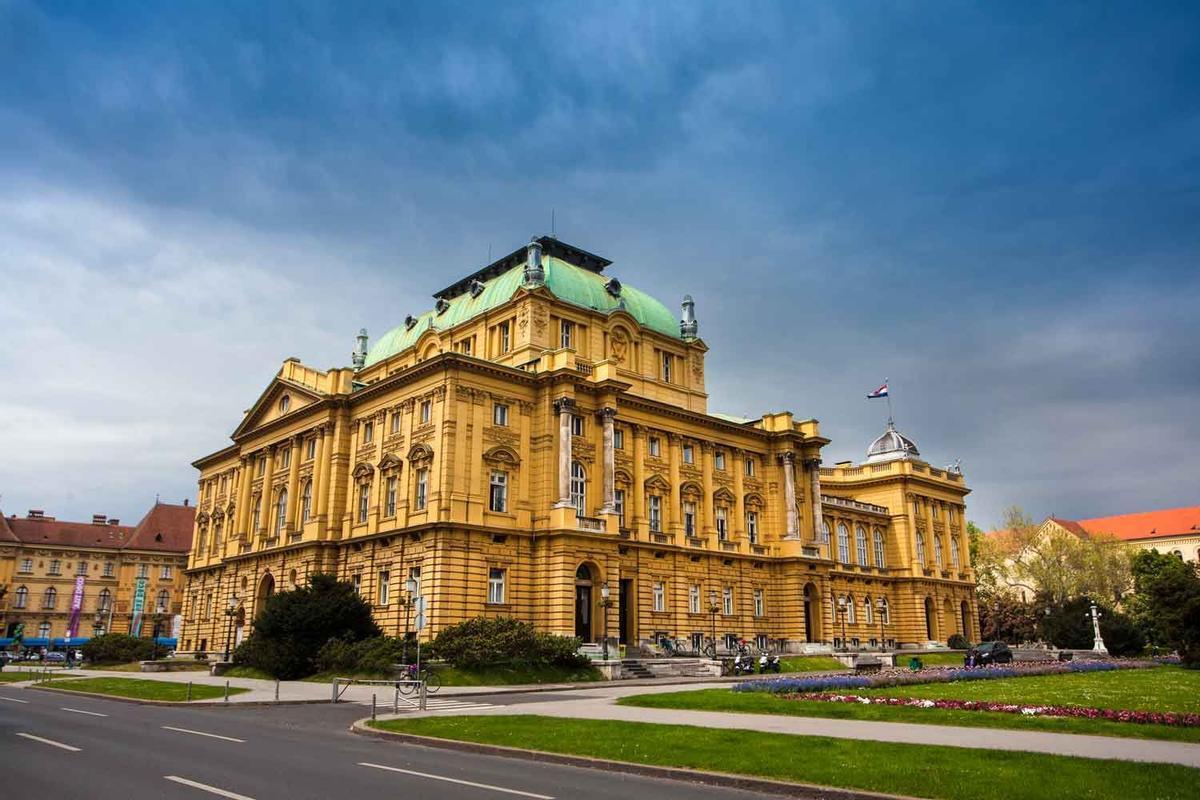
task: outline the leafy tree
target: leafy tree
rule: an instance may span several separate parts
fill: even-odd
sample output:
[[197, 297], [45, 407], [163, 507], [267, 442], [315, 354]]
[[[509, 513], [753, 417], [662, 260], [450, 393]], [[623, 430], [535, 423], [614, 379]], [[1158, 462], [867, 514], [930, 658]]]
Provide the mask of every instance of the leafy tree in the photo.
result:
[[1200, 669], [1200, 575], [1195, 564], [1187, 563], [1176, 557], [1151, 551], [1140, 551], [1133, 557], [1131, 567], [1136, 592], [1129, 604], [1132, 613], [1149, 635], [1153, 645], [1164, 645], [1180, 653], [1184, 666]]
[[978, 594], [978, 603], [982, 638], [987, 641], [999, 640], [1017, 644], [1035, 639], [1037, 622], [1033, 606], [1025, 601], [1015, 592], [1009, 589], [989, 590], [981, 588]]
[[[1051, 609], [1049, 614], [1042, 618], [1040, 626], [1043, 638], [1058, 647], [1068, 649], [1091, 649], [1094, 643], [1094, 630], [1090, 615], [1091, 599], [1085, 596], [1070, 599]], [[1131, 618], [1126, 615], [1099, 604], [1101, 634], [1110, 653], [1117, 656], [1137, 655], [1144, 649], [1146, 641], [1144, 636]]]
[[361, 639], [380, 636], [380, 630], [372, 619], [370, 606], [360, 597], [351, 584], [337, 581], [334, 576], [326, 574], [311, 575], [307, 586], [275, 594], [267, 599], [255, 620], [253, 633], [235, 651], [234, 662], [256, 667], [280, 679], [295, 679], [314, 673], [317, 669], [317, 658], [323, 646], [333, 638], [353, 643]]

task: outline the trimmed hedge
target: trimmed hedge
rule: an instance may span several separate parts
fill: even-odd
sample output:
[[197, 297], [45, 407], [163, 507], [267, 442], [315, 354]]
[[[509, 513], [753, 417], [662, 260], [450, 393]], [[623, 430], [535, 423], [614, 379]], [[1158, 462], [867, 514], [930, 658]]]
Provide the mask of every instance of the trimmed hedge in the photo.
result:
[[136, 661], [151, 660], [158, 657], [166, 652], [165, 648], [157, 647], [152, 640], [132, 637], [125, 634], [111, 633], [93, 637], [81, 645], [81, 650], [86, 661], [93, 664], [122, 664]]
[[582, 667], [589, 663], [588, 658], [578, 655], [577, 651], [581, 643], [578, 638], [557, 636], [536, 631], [532, 624], [508, 617], [491, 618], [476, 618], [459, 623], [442, 631], [433, 642], [431, 648], [436, 656], [461, 669], [473, 669], [504, 665], [551, 665], [567, 667]]

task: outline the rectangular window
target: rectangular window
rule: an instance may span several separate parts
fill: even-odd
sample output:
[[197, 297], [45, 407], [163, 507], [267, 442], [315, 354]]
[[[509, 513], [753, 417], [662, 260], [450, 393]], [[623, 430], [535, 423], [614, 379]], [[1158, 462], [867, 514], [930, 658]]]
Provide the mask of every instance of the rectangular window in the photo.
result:
[[920, 503], [919, 499], [913, 499], [913, 510], [914, 516], [919, 517], [920, 515]]
[[306, 461], [311, 461], [315, 459], [316, 453], [316, 447], [317, 441], [315, 437], [306, 440], [306, 453], [305, 455]]
[[389, 590], [390, 592], [389, 581], [390, 575], [388, 571], [380, 571], [378, 578], [378, 586], [377, 590], [378, 598], [377, 603], [381, 606], [387, 606], [389, 603]]
[[918, 531], [916, 535], [916, 553], [918, 562], [922, 565], [926, 563], [924, 534]]
[[956, 524], [956, 511], [954, 506], [948, 506], [948, 519], [951, 524]]
[[619, 450], [624, 450], [624, 430], [616, 427], [613, 432], [614, 449]]
[[753, 593], [754, 613], [755, 618], [764, 616], [764, 594], [762, 589], [754, 589]]
[[661, 497], [657, 495], [649, 495], [648, 500], [649, 527], [652, 532], [661, 532]]
[[939, 504], [935, 503], [931, 503], [931, 515], [933, 520], [939, 520]]
[[409, 580], [412, 584], [414, 588], [412, 592], [412, 596], [420, 596], [421, 566], [414, 566], [409, 568]]
[[733, 588], [728, 586], [723, 588], [722, 607], [722, 614], [728, 616], [734, 614], [734, 607]]
[[400, 410], [391, 412], [390, 421], [390, 434], [397, 434], [401, 432], [401, 428], [402, 416]]
[[290, 446], [289, 448], [284, 448], [281, 453], [280, 464], [281, 469], [290, 468], [291, 452]]
[[648, 443], [649, 455], [653, 457], [659, 457], [661, 453], [660, 440], [658, 437], [649, 437]]
[[719, 449], [715, 454], [714, 459], [714, 465], [716, 469], [723, 471], [726, 469], [725, 452]]
[[373, 431], [374, 427], [372, 421], [367, 421], [363, 423], [362, 430], [362, 443], [364, 444], [373, 442]]
[[758, 517], [756, 511], [747, 511], [746, 518], [747, 536], [751, 544], [757, 544], [758, 538]]
[[428, 481], [428, 468], [422, 468], [417, 471], [416, 482], [416, 486], [415, 509], [422, 510], [426, 508], [427, 501]]
[[149, 564], [143, 564], [138, 564], [137, 571], [137, 577], [142, 578], [148, 578], [149, 574]]
[[431, 422], [432, 401], [426, 400], [421, 403], [420, 410], [420, 416], [421, 424], [427, 424]]
[[366, 523], [368, 519], [370, 496], [370, 483], [362, 483], [359, 487], [358, 510], [358, 523]]
[[625, 512], [625, 489], [616, 489], [614, 493], [615, 499], [615, 508], [619, 518], [619, 526], [622, 528], [626, 527]]
[[566, 349], [573, 347], [573, 343], [574, 323], [566, 320], [562, 320], [560, 330], [560, 347]]
[[61, 562], [58, 560], [51, 560], [49, 567], [49, 575], [61, 575]]
[[510, 331], [510, 323], [506, 321], [499, 324], [499, 345], [500, 353], [507, 353], [511, 350]]
[[256, 471], [257, 475], [261, 476], [265, 473], [266, 459], [264, 458], [259, 458], [256, 467]]
[[351, 582], [355, 593], [361, 595], [362, 587], [362, 578], [361, 574], [354, 574], [351, 579]]
[[160, 574], [160, 580], [170, 580], [172, 577], [172, 569], [170, 565], [165, 565], [161, 567]]
[[103, 567], [102, 573], [102, 577], [114, 577], [114, 562], [106, 562]]
[[689, 586], [689, 613], [701, 613], [701, 603], [700, 586], [696, 585]]
[[488, 603], [497, 605], [505, 603], [506, 591], [505, 593], [506, 570], [501, 568], [489, 568], [488, 591]]
[[960, 566], [959, 545], [958, 537], [952, 536], [950, 539], [950, 547], [951, 563], [953, 567], [957, 568]]
[[727, 540], [728, 534], [727, 509], [724, 507], [717, 507], [715, 511], [715, 517], [718, 540], [723, 541]]
[[664, 382], [669, 383], [672, 381], [672, 354], [665, 352], [661, 352], [661, 378]]
[[689, 444], [685, 444], [682, 448], [683, 463], [691, 465], [694, 464], [694, 447]]
[[77, 565], [76, 575], [81, 576], [86, 575], [87, 571], [87, 562], [83, 561], [79, 561]]
[[500, 471], [492, 471], [490, 479], [489, 509], [494, 512], [498, 512], [503, 513], [507, 511], [507, 473]]
[[582, 416], [578, 415], [571, 415], [571, 436], [584, 436], [584, 425]]
[[689, 501], [683, 501], [682, 508], [685, 534], [689, 536], [696, 536], [696, 503]]
[[468, 355], [472, 355], [473, 345], [473, 339], [466, 339], [458, 343], [458, 351], [463, 354]]
[[[33, 568], [33, 560], [30, 558], [23, 558], [20, 564], [20, 572], [25, 573], [32, 572]], [[110, 575], [111, 573], [110, 565], [106, 564], [106, 575]]]
[[396, 513], [397, 487], [397, 477], [393, 475], [386, 478], [385, 517], [393, 517]]
[[652, 609], [656, 612], [661, 612], [665, 611], [665, 584], [662, 582], [655, 582], [653, 585], [653, 604]]
[[754, 477], [755, 473], [755, 459], [751, 458], [747, 458], [745, 461], [745, 475], [748, 477]]

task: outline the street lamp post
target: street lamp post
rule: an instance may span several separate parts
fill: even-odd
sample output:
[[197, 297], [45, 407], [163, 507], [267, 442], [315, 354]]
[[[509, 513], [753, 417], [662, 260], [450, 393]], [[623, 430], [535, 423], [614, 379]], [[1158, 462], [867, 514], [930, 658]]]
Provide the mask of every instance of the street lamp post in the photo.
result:
[[716, 645], [715, 630], [715, 622], [717, 613], [719, 609], [717, 601], [717, 594], [715, 590], [710, 590], [709, 595], [709, 609], [711, 621], [711, 639], [715, 654]]
[[884, 629], [885, 623], [885, 614], [887, 605], [883, 598], [879, 597], [876, 601], [877, 616], [879, 617], [880, 625], [880, 649], [882, 652], [885, 648], [885, 633]]
[[841, 619], [842, 636], [841, 639], [841, 650], [848, 651], [846, 635], [846, 624], [847, 602], [845, 596], [839, 596], [836, 603], [838, 612]]
[[600, 604], [602, 611], [603, 658], [604, 662], [609, 660], [609, 645], [607, 628], [608, 626], [608, 610], [611, 604], [609, 583], [605, 582], [601, 586], [601, 599]]
[[231, 596], [224, 612], [227, 618], [227, 626], [224, 656], [223, 660], [227, 663], [230, 659], [231, 653], [231, 643], [233, 635], [234, 621], [236, 614], [241, 602], [235, 592]]
[[1094, 637], [1093, 652], [1106, 655], [1108, 652], [1102, 637], [1099, 626], [1099, 619], [1102, 615], [1099, 611], [1094, 601], [1090, 606], [1089, 614], [1093, 625]]
[[402, 647], [402, 656], [405, 664], [407, 665], [407, 646], [411, 631], [410, 625], [411, 619], [411, 611], [415, 600], [415, 596], [419, 589], [418, 581], [414, 578], [410, 577], [405, 582], [405, 589], [408, 595], [407, 601], [405, 605], [405, 630], [404, 641]]

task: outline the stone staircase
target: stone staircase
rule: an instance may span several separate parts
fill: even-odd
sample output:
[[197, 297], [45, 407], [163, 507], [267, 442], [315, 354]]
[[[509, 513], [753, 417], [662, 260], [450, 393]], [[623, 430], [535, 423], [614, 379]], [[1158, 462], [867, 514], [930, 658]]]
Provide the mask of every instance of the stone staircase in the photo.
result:
[[626, 659], [621, 662], [621, 678], [701, 677], [718, 677], [721, 673], [721, 662], [702, 658], [655, 658], [653, 659]]
[[651, 678], [655, 677], [653, 672], [646, 668], [640, 660], [632, 659], [622, 659], [620, 678]]

